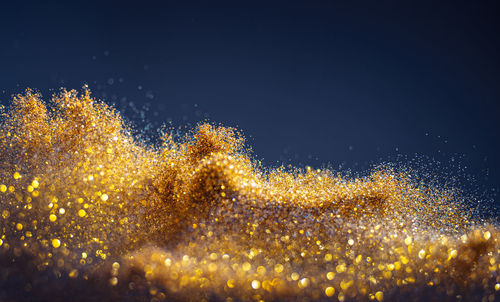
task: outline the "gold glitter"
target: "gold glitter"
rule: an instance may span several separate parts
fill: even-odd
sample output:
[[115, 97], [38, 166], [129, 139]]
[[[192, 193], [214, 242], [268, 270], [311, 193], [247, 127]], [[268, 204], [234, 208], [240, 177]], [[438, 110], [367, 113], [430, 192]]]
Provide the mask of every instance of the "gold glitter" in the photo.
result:
[[60, 240], [58, 239], [52, 239], [52, 241], [51, 242], [53, 247], [55, 248], [59, 248], [61, 244]]
[[264, 168], [245, 145], [244, 139], [235, 129], [203, 123], [182, 136], [166, 129], [160, 144], [150, 145], [132, 135], [133, 131], [113, 108], [91, 97], [90, 92], [85, 88], [83, 94], [63, 90], [47, 103], [31, 90], [15, 97], [10, 107], [1, 110], [0, 144], [3, 156], [0, 171], [0, 259], [3, 264], [1, 277], [7, 280], [23, 280], [12, 289], [0, 288], [0, 295], [5, 301], [16, 300], [15, 293], [25, 292], [40, 300], [50, 300], [50, 294], [79, 286], [99, 296], [93, 300], [112, 300], [119, 297], [149, 301], [291, 301], [335, 299], [341, 301], [363, 300], [405, 300], [422, 291], [431, 300], [493, 301], [498, 298], [500, 265], [500, 227], [476, 218], [461, 200], [457, 189], [421, 182], [411, 168], [395, 168], [390, 165], [376, 166], [362, 178], [328, 169], [283, 167]]
[[256, 280], [253, 280], [251, 283], [252, 288], [255, 289], [259, 289], [260, 287], [260, 281]]
[[331, 287], [327, 287], [325, 290], [325, 292], [326, 296], [330, 297], [334, 295], [335, 294], [335, 290], [334, 288], [330, 286]]

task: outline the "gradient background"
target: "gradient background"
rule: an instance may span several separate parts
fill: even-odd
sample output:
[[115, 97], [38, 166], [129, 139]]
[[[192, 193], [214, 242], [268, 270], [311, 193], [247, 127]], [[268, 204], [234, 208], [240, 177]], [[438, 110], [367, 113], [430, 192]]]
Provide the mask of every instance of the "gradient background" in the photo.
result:
[[270, 1], [157, 1], [96, 1], [36, 2], [2, 1], [0, 5], [0, 102], [7, 104], [12, 94], [21, 92], [27, 87], [37, 88], [47, 97], [61, 87], [80, 89], [86, 82], [98, 97], [114, 104], [141, 128], [154, 129], [166, 121], [175, 126], [191, 125], [205, 118], [242, 129], [257, 157], [267, 165], [291, 164], [321, 167], [326, 164], [362, 170], [374, 163], [405, 157], [432, 158], [445, 177], [457, 177], [466, 189], [499, 200], [495, 193], [500, 185], [500, 57], [500, 9], [495, 1], [472, 1], [468, 4], [438, 1], [424, 3], [420, 1]]

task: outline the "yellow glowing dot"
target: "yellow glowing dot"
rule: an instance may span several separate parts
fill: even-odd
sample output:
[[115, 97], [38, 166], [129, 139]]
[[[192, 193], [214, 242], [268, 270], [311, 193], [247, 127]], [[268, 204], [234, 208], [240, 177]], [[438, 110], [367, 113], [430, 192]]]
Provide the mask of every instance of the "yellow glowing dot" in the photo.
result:
[[0, 240], [0, 246], [4, 245], [3, 244], [3, 240], [1, 238]]
[[408, 245], [412, 244], [412, 237], [408, 236], [404, 241], [406, 245]]
[[336, 269], [337, 273], [341, 273], [345, 271], [346, 269], [346, 268], [344, 264], [340, 264], [336, 266]]
[[64, 208], [60, 208], [59, 211], [60, 214], [64, 214], [65, 213], [65, 209]]
[[1, 185], [0, 186], [0, 192], [2, 192], [2, 193], [7, 191], [7, 186], [3, 184]]
[[112, 153], [112, 149], [111, 148], [107, 148], [106, 151], [109, 155], [110, 154]]
[[80, 209], [78, 212], [78, 215], [81, 217], [83, 217], [87, 214], [85, 210], [84, 209]]
[[20, 231], [23, 229], [23, 225], [21, 223], [17, 223], [16, 225], [16, 229]]
[[34, 188], [38, 188], [39, 187], [39, 183], [36, 179], [32, 181], [32, 185]]
[[242, 265], [242, 269], [245, 271], [247, 271], [251, 269], [251, 264], [247, 262], [246, 262]]
[[109, 283], [113, 286], [116, 286], [118, 284], [118, 280], [117, 277], [112, 277], [109, 282], [111, 282]]
[[485, 231], [487, 232], [484, 232], [483, 236], [485, 240], [489, 240], [491, 236], [491, 233], [489, 231]]
[[32, 192], [34, 191], [34, 187], [30, 185], [27, 187], [27, 191], [31, 193]]
[[259, 289], [260, 287], [260, 281], [256, 280], [253, 280], [251, 283], [252, 288], [255, 289]]
[[421, 249], [418, 254], [418, 256], [421, 260], [422, 259], [424, 258], [426, 254], [425, 250]]
[[375, 297], [377, 300], [378, 301], [383, 301], [384, 297], [383, 292], [379, 291], [375, 293]]
[[106, 194], [102, 194], [100, 198], [102, 199], [100, 200], [107, 201], [108, 199], [108, 195]]
[[498, 291], [500, 290], [500, 284], [498, 283], [496, 284], [495, 285], [495, 290]]
[[58, 239], [53, 239], [52, 242], [51, 241], [53, 247], [55, 248], [59, 248], [61, 244], [60, 240]]
[[28, 230], [25, 234], [27, 238], [28, 236], [28, 238], [32, 237], [32, 233], [29, 231]]
[[120, 268], [120, 264], [118, 262], [114, 262], [112, 265], [112, 267], [114, 270], [118, 270]]
[[50, 216], [49, 214], [49, 219], [51, 222], [55, 222], [57, 220], [57, 216], [55, 214], [51, 214]]
[[13, 174], [14, 179], [16, 179], [16, 180], [20, 178], [21, 178], [21, 177], [20, 173], [16, 172]]
[[274, 270], [278, 273], [281, 273], [282, 272], [284, 268], [282, 264], [277, 264], [274, 266]]
[[217, 260], [218, 257], [216, 253], [211, 253], [209, 257], [210, 259], [214, 261]]
[[349, 239], [348, 242], [348, 244], [352, 246], [353, 244], [354, 246], [354, 240], [353, 239]]
[[10, 215], [9, 211], [7, 210], [3, 210], [2, 213], [2, 217], [5, 219], [9, 217]]
[[300, 288], [304, 288], [308, 286], [309, 284], [309, 279], [307, 278], [302, 278], [299, 282], [298, 284]]
[[9, 186], [8, 188], [9, 192], [14, 192], [15, 190], [16, 189], [12, 186]]
[[235, 284], [235, 281], [233, 279], [229, 279], [227, 282], [227, 286], [230, 288], [234, 288]]
[[86, 252], [82, 252], [82, 259], [86, 259], [87, 257], [87, 253]]
[[325, 292], [326, 296], [330, 297], [334, 295], [335, 291], [336, 290], [332, 287], [327, 287], [325, 290]]
[[78, 275], [78, 270], [74, 269], [67, 275], [71, 278], [76, 278]]
[[332, 259], [332, 255], [330, 254], [326, 254], [324, 258], [325, 258], [325, 261], [331, 261]]
[[335, 273], [333, 272], [328, 272], [326, 275], [326, 276], [328, 280], [333, 280], [334, 276], [335, 278]]
[[457, 257], [458, 254], [457, 249], [456, 251], [455, 249], [450, 252], [450, 257], [453, 258]]
[[299, 274], [295, 272], [291, 274], [291, 279], [295, 281], [299, 279]]
[[401, 259], [401, 263], [406, 264], [408, 264], [409, 260], [407, 257], [403, 256], [401, 256], [400, 259]]

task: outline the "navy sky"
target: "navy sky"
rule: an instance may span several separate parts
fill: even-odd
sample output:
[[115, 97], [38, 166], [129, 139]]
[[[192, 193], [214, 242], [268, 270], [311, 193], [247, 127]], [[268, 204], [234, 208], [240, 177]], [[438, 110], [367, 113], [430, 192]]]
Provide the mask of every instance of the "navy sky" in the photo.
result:
[[328, 164], [362, 170], [374, 163], [394, 159], [398, 156], [426, 156], [443, 163], [467, 182], [470, 174], [478, 184], [466, 188], [492, 191], [500, 187], [500, 46], [499, 5], [493, 1], [428, 1], [270, 1], [115, 1], [67, 1], [63, 3], [41, 1], [8, 3], [2, 0], [0, 7], [0, 101], [7, 104], [11, 95], [32, 86], [48, 97], [60, 87], [79, 88], [86, 82], [97, 96], [115, 105], [142, 128], [144, 124], [132, 108], [149, 108], [144, 117], [155, 126], [170, 120], [175, 127], [205, 119], [231, 126], [236, 126], [247, 136], [257, 158], [269, 165], [285, 164], [322, 166]]

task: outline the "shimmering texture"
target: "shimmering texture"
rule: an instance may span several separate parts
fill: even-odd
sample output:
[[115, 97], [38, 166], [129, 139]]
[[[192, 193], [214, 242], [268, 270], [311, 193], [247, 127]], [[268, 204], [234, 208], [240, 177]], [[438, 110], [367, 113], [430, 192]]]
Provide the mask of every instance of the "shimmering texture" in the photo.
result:
[[266, 169], [253, 158], [242, 137], [235, 129], [204, 123], [180, 138], [167, 131], [159, 146], [147, 145], [132, 135], [132, 131], [113, 108], [93, 98], [85, 87], [83, 93], [63, 90], [46, 103], [31, 90], [16, 96], [9, 108], [3, 108], [0, 135], [0, 212], [2, 216], [0, 240], [0, 299], [25, 300], [37, 297], [43, 300], [70, 300], [76, 297], [72, 290], [78, 287], [81, 299], [108, 300], [264, 301], [351, 300], [371, 301], [400, 300], [496, 300], [500, 286], [499, 226], [472, 217], [468, 208], [459, 201], [457, 189], [418, 181], [410, 168], [396, 170], [389, 165], [376, 167], [365, 177], [356, 177], [330, 170], [286, 167]]

